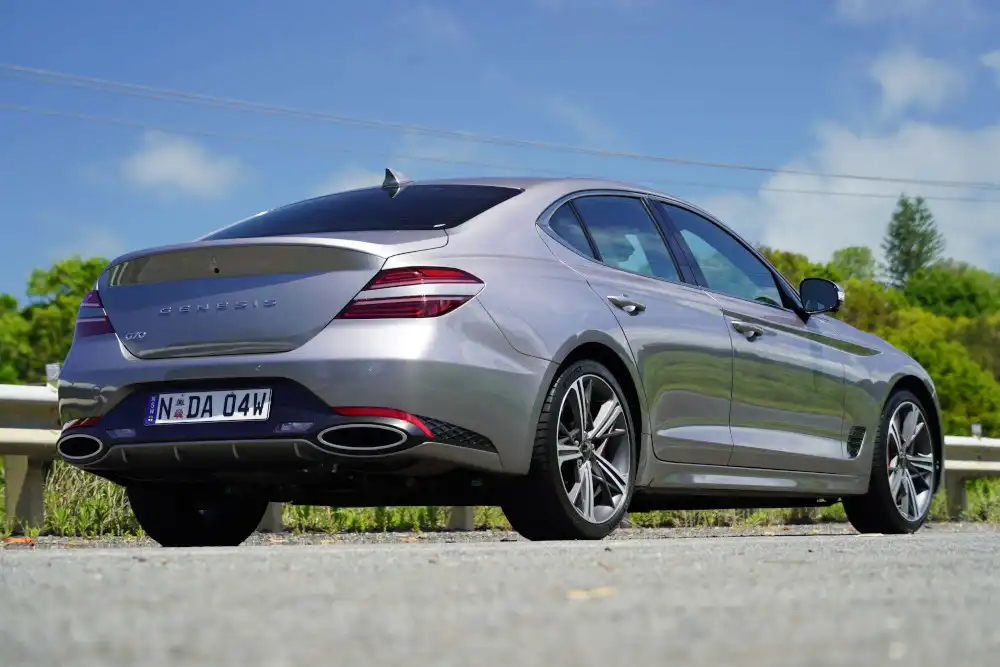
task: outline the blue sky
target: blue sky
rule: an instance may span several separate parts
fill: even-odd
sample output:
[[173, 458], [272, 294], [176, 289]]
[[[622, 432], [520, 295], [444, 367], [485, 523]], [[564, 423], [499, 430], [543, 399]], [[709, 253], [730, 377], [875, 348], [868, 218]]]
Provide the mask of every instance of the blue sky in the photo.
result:
[[[351, 116], [526, 139], [717, 161], [908, 177], [1000, 182], [1000, 4], [992, 0], [828, 0], [800, 1], [571, 0], [320, 2], [210, 2], [133, 3], [96, 1], [85, 3], [5, 3], [0, 10], [0, 63]], [[455, 175], [554, 172], [648, 182], [710, 208], [748, 238], [825, 259], [833, 249], [857, 243], [876, 245], [895, 202], [884, 198], [808, 195], [774, 190], [800, 189], [896, 195], [904, 186], [701, 168], [514, 148], [117, 95], [2, 75], [0, 103], [139, 123], [169, 131], [0, 110], [0, 291], [21, 296], [30, 270], [74, 253], [108, 256], [146, 246], [185, 241], [237, 219], [295, 199], [368, 182], [390, 163], [416, 178]], [[1000, 202], [930, 201], [948, 240], [948, 254], [1000, 271]], [[982, 197], [973, 190], [905, 186], [909, 193], [963, 199]], [[490, 166], [471, 166], [416, 159], [429, 157]]]

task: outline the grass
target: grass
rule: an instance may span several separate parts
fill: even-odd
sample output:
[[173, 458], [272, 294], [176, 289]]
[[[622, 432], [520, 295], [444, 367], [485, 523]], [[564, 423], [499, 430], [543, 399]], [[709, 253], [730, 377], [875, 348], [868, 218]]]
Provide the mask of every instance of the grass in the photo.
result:
[[[45, 526], [35, 533], [72, 537], [139, 537], [143, 534], [130, 509], [122, 488], [57, 461], [45, 487]], [[285, 526], [294, 532], [318, 532], [431, 531], [444, 529], [449, 518], [446, 507], [386, 507], [355, 509], [287, 505], [284, 509]], [[842, 506], [836, 505], [823, 508], [697, 511], [659, 511], [631, 514], [634, 525], [645, 527], [755, 527], [791, 524], [811, 524], [846, 521]], [[967, 520], [1000, 524], [1000, 480], [977, 480], [969, 483]], [[504, 530], [510, 528], [502, 512], [497, 507], [477, 507], [475, 511], [475, 528], [483, 530]], [[13, 528], [3, 505], [4, 477], [0, 465], [0, 535], [9, 535]], [[931, 520], [946, 520], [944, 491], [935, 496], [931, 512]]]

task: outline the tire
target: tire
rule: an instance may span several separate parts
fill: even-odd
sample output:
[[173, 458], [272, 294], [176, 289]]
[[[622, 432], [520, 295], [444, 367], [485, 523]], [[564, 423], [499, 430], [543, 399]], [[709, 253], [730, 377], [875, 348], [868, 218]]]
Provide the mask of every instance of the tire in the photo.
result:
[[[530, 540], [600, 540], [615, 530], [625, 515], [633, 493], [637, 462], [637, 438], [625, 395], [612, 373], [602, 365], [592, 360], [583, 360], [571, 364], [556, 377], [545, 399], [536, 431], [529, 475], [511, 480], [501, 500], [501, 507], [515, 531]], [[594, 416], [603, 417], [597, 406], [604, 406], [605, 414], [612, 417], [607, 437], [589, 439], [581, 444], [578, 439], [563, 442], [562, 453], [567, 460], [560, 464], [558, 442], [561, 422], [571, 428], [580, 411], [576, 409], [577, 388], [582, 387], [590, 396], [588, 430], [594, 433], [599, 425], [594, 424]], [[576, 502], [571, 501], [572, 490], [577, 490]], [[588, 475], [591, 480], [589, 487], [583, 482]]]
[[165, 547], [237, 546], [247, 539], [255, 531], [267, 508], [268, 500], [251, 496], [231, 496], [219, 495], [207, 500], [198, 501], [188, 489], [173, 486], [140, 484], [127, 487], [128, 499], [137, 521], [150, 538]]
[[[924, 404], [917, 396], [905, 389], [892, 394], [883, 408], [874, 446], [868, 492], [864, 495], [843, 498], [843, 506], [851, 524], [861, 533], [907, 534], [916, 532], [927, 520], [939, 470], [937, 458]], [[904, 449], [904, 457], [898, 456], [898, 443], [901, 435], [906, 446], [906, 419], [914, 407], [919, 411], [916, 421], [918, 433]], [[890, 467], [904, 470], [895, 494], [891, 486], [897, 473], [890, 474]], [[911, 505], [903, 502], [904, 495], [908, 495], [914, 490], [917, 503]], [[889, 422], [896, 419], [895, 429]]]

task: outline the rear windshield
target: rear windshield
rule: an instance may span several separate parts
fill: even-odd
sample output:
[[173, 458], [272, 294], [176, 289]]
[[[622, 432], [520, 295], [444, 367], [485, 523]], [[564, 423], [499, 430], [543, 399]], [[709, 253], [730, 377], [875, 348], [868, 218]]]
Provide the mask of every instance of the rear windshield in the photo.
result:
[[361, 231], [448, 229], [461, 224], [520, 193], [520, 189], [495, 186], [446, 184], [442, 185], [412, 185], [404, 188], [392, 199], [390, 192], [379, 187], [338, 193], [285, 206], [236, 223], [206, 236], [204, 240]]

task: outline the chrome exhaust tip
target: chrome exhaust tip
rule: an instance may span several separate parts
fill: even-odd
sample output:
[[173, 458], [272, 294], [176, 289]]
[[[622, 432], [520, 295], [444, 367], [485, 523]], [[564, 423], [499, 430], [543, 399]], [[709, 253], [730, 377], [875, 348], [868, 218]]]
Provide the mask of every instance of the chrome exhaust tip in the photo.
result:
[[350, 423], [330, 427], [317, 434], [317, 440], [324, 448], [341, 453], [353, 453], [357, 454], [376, 453], [392, 449], [404, 444], [411, 436], [404, 431], [389, 425], [365, 423]]
[[57, 451], [62, 458], [68, 462], [79, 462], [95, 458], [103, 452], [105, 448], [104, 444], [101, 440], [94, 436], [86, 434], [71, 434], [60, 439], [57, 444]]

